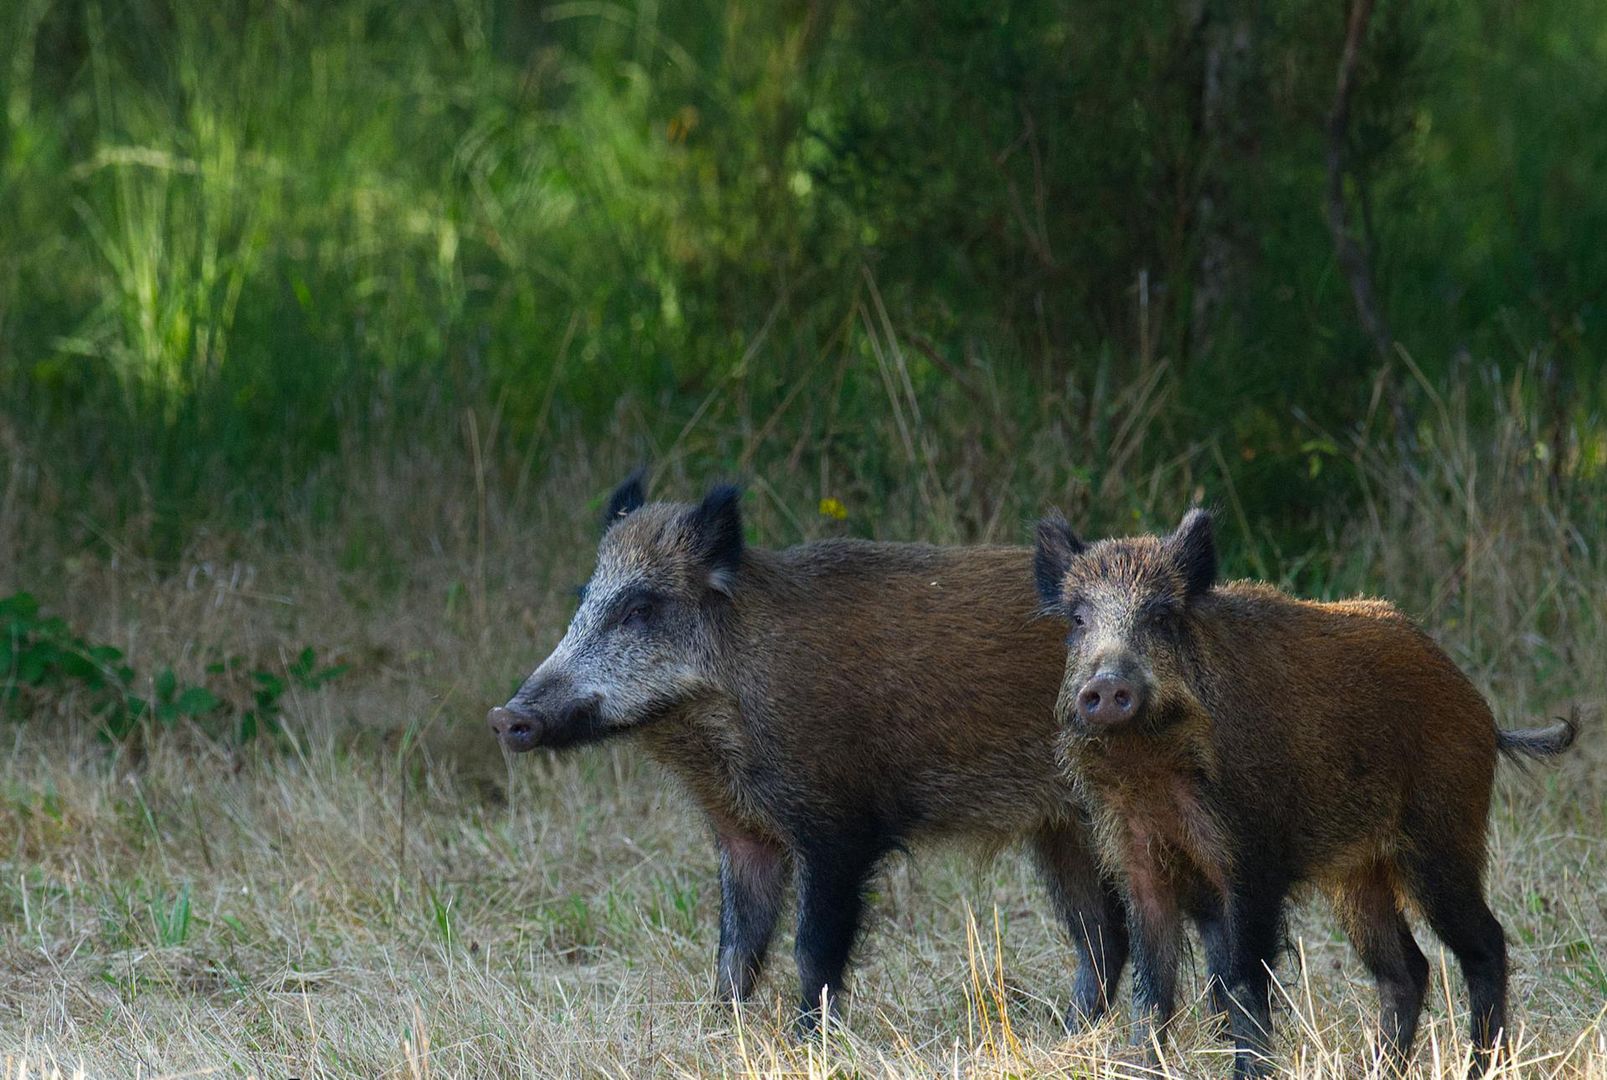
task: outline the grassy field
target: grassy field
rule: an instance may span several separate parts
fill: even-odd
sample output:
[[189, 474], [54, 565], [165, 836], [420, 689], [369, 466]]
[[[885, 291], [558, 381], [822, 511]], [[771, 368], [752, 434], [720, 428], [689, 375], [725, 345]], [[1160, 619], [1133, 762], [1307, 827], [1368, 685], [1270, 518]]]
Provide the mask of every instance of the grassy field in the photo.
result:
[[[140, 521], [101, 531], [97, 547], [62, 547], [46, 517], [25, 513], [51, 486], [49, 465], [14, 443], [0, 517], [0, 596], [25, 585], [90, 641], [115, 644], [141, 672], [171, 664], [181, 680], [202, 678], [210, 656], [240, 654], [258, 668], [283, 670], [305, 644], [350, 667], [339, 679], [285, 695], [286, 739], [233, 744], [182, 724], [144, 727], [116, 748], [97, 739], [84, 697], [70, 690], [36, 700], [29, 722], [0, 725], [0, 1043], [7, 1075], [248, 1076], [1099, 1075], [1135, 1071], [1125, 1050], [1125, 1006], [1095, 1032], [1067, 1038], [1060, 1024], [1072, 963], [1023, 858], [921, 849], [880, 877], [846, 1028], [804, 1048], [782, 1038], [794, 994], [789, 942], [783, 938], [757, 1000], [737, 1015], [709, 1000], [718, 900], [712, 851], [684, 799], [624, 743], [557, 758], [502, 759], [480, 719], [558, 638], [590, 565], [596, 502], [629, 462], [623, 447], [578, 456], [526, 491], [501, 482], [468, 437], [459, 451], [351, 459], [340, 479], [347, 494], [334, 520], [193, 532], [175, 566], [143, 558]], [[1354, 469], [1364, 497], [1314, 552], [1265, 551], [1225, 498], [1223, 547], [1230, 564], [1331, 592], [1381, 591], [1422, 618], [1513, 724], [1584, 705], [1584, 736], [1558, 769], [1503, 769], [1492, 821], [1490, 891], [1511, 943], [1519, 1058], [1510, 1075], [1607, 1078], [1607, 785], [1598, 717], [1607, 662], [1607, 566], [1598, 478], [1550, 471], [1515, 395], [1486, 403], [1497, 418], [1473, 438], [1459, 397], [1440, 398], [1416, 452], [1345, 447], [1330, 467]], [[1282, 968], [1281, 1064], [1300, 1077], [1361, 1075], [1369, 1049], [1372, 988], [1325, 911], [1307, 903], [1294, 922], [1293, 949]], [[778, 544], [846, 528], [815, 509], [825, 491], [807, 467], [756, 477], [747, 502], [757, 541]], [[1421, 1076], [1461, 1075], [1465, 1000], [1453, 963], [1420, 931], [1437, 975], [1415, 1062]], [[1223, 1042], [1190, 1020], [1168, 1054], [1171, 1075], [1227, 1075]], [[1171, 473], [1123, 480], [1160, 521], [1188, 496]], [[935, 481], [923, 537], [979, 535]], [[1024, 495], [980, 535], [1025, 539], [1031, 507]], [[669, 471], [659, 493], [686, 498], [704, 479]], [[1587, 434], [1566, 443], [1569, 463], [1591, 460]], [[857, 531], [909, 536], [901, 522]]]

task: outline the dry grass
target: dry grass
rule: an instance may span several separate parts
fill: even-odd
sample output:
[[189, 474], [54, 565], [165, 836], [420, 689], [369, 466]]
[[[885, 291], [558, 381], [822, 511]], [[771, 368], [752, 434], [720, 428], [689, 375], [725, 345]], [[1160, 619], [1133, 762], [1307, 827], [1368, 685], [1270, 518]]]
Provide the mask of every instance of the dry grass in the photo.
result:
[[[353, 496], [332, 521], [285, 536], [200, 535], [180, 572], [157, 574], [112, 538], [107, 557], [53, 550], [14, 518], [3, 531], [15, 560], [0, 560], [0, 593], [27, 584], [91, 637], [194, 674], [214, 649], [272, 662], [309, 642], [354, 664], [348, 677], [289, 703], [295, 748], [231, 751], [176, 731], [119, 754], [96, 742], [69, 699], [52, 715], [0, 728], [0, 1042], [6, 1079], [118, 1075], [367, 1076], [924, 1075], [1136, 1075], [1118, 1016], [1091, 1033], [1068, 1039], [1060, 1023], [1071, 963], [1025, 861], [1008, 855], [986, 865], [941, 849], [892, 865], [880, 880], [847, 1026], [804, 1048], [782, 1039], [793, 995], [788, 942], [782, 941], [758, 999], [738, 1015], [709, 1001], [717, 899], [712, 852], [683, 800], [625, 745], [504, 763], [479, 718], [556, 638], [589, 564], [591, 500], [623, 462], [557, 465], [542, 490], [501, 496], [475, 453], [460, 459], [350, 462]], [[1336, 530], [1328, 564], [1421, 613], [1512, 722], [1575, 698], [1599, 702], [1607, 663], [1607, 563], [1594, 522], [1582, 522], [1522, 464], [1532, 441], [1518, 411], [1498, 424], [1493, 442], [1456, 442], [1455, 402], [1446, 403], [1442, 439], [1409, 471], [1365, 449], [1350, 456], [1375, 494]], [[1494, 816], [1490, 892], [1511, 939], [1519, 1055], [1510, 1075], [1606, 1078], [1607, 786], [1595, 727], [1561, 768], [1504, 776]], [[1370, 1051], [1372, 988], [1328, 916], [1308, 904], [1294, 922], [1297, 951], [1283, 967], [1282, 1064], [1294, 1077], [1362, 1076]], [[1466, 1050], [1460, 978], [1427, 932], [1419, 934], [1438, 971], [1415, 1062], [1418, 1076], [1461, 1076]], [[753, 499], [760, 534], [787, 538], [821, 493], [792, 478]], [[1167, 1054], [1170, 1075], [1227, 1075], [1223, 1042], [1190, 1019]], [[1160, 517], [1177, 493], [1154, 487]]]

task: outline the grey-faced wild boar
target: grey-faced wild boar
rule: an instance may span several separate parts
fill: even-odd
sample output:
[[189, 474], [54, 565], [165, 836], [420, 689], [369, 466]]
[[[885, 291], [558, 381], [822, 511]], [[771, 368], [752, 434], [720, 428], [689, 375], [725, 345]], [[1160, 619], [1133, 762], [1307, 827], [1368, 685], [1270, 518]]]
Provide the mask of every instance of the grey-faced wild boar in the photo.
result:
[[1028, 547], [943, 547], [830, 539], [775, 552], [745, 545], [736, 488], [716, 487], [699, 504], [645, 503], [642, 485], [632, 478], [611, 496], [595, 570], [567, 633], [506, 705], [492, 710], [488, 721], [506, 749], [560, 747], [628, 735], [683, 783], [708, 820], [719, 855], [721, 904], [716, 993], [724, 1001], [750, 995], [790, 886], [795, 881], [802, 1031], [816, 1024], [823, 997], [836, 1000], [860, 923], [867, 879], [883, 856], [916, 840], [954, 836], [997, 846], [1022, 837], [1030, 845], [1081, 960], [1072, 998], [1076, 1014], [1098, 1016], [1126, 958], [1121, 898], [1099, 876], [1090, 843], [1054, 757], [1054, 704], [1064, 663], [1060, 629], [1035, 616]]
[[1307, 884], [1325, 892], [1378, 989], [1382, 1046], [1397, 1067], [1411, 1050], [1429, 970], [1402, 913], [1415, 908], [1456, 956], [1469, 990], [1475, 1073], [1487, 1068], [1506, 1023], [1506, 957], [1503, 930], [1483, 899], [1487, 813], [1498, 752], [1547, 757], [1568, 748], [1576, 731], [1572, 719], [1538, 730], [1500, 731], [1483, 697], [1431, 638], [1382, 600], [1308, 603], [1251, 581], [1220, 584], [1210, 516], [1196, 509], [1167, 537], [1145, 536], [1083, 544], [1057, 515], [1039, 524], [1034, 569], [1042, 600], [1069, 623], [1068, 656], [1056, 709], [1063, 731], [1061, 755], [1094, 822], [1098, 851], [1127, 888], [1135, 974], [1136, 1040], [1148, 1046], [1173, 1013], [1180, 911], [1204, 894], [1220, 898], [1227, 918], [1227, 975], [1237, 1075], [1257, 1075], [1267, 1067], [1270, 975], [1290, 891]]

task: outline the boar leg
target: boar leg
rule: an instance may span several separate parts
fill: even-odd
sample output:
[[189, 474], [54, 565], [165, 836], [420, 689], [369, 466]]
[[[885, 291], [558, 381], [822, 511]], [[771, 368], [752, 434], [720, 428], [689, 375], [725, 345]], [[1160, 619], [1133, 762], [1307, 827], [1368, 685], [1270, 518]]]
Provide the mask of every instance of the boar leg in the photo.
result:
[[1134, 982], [1134, 1044], [1144, 1049], [1146, 1063], [1157, 1065], [1157, 1046], [1165, 1039], [1166, 1028], [1176, 1013], [1176, 983], [1183, 928], [1177, 896], [1170, 882], [1164, 880], [1155, 865], [1129, 859], [1129, 923], [1133, 940]]
[[721, 903], [720, 932], [715, 993], [718, 1000], [725, 1002], [745, 1000], [750, 996], [761, 972], [784, 898], [788, 863], [782, 847], [762, 838], [732, 831], [719, 833]]
[[1380, 1042], [1390, 1066], [1397, 1072], [1404, 1071], [1413, 1042], [1429, 977], [1429, 966], [1398, 907], [1393, 878], [1385, 867], [1377, 866], [1357, 876], [1335, 900], [1336, 910], [1350, 939], [1376, 983], [1379, 1002]]
[[1046, 828], [1032, 838], [1034, 855], [1054, 906], [1076, 949], [1079, 962], [1074, 984], [1070, 1022], [1081, 1025], [1093, 1024], [1108, 1010], [1128, 955], [1128, 938], [1123, 900], [1116, 883], [1101, 874], [1083, 827], [1073, 824]]
[[1414, 894], [1433, 930], [1454, 953], [1462, 969], [1470, 1000], [1470, 1035], [1475, 1052], [1468, 1076], [1482, 1076], [1493, 1062], [1505, 1030], [1507, 962], [1503, 929], [1483, 900], [1481, 877], [1477, 863], [1446, 851], [1431, 850], [1408, 865]]
[[822, 1022], [822, 1001], [835, 1016], [849, 959], [859, 929], [867, 879], [885, 848], [865, 838], [833, 836], [798, 853], [798, 916], [795, 951], [801, 986], [800, 1011], [797, 1024], [798, 1036], [808, 1038]]
[[1261, 879], [1252, 885], [1242, 884], [1230, 895], [1227, 914], [1232, 937], [1232, 959], [1229, 978], [1230, 1023], [1235, 1041], [1234, 1077], [1262, 1077], [1270, 1074], [1271, 1011], [1270, 1006], [1271, 974], [1281, 938], [1283, 906], [1288, 887]]
[[1231, 963], [1230, 941], [1222, 901], [1208, 886], [1202, 886], [1189, 900], [1188, 913], [1195, 923], [1201, 938], [1206, 961], [1207, 981], [1207, 1007], [1210, 1019], [1225, 1024], [1230, 1016], [1227, 992], [1227, 981]]

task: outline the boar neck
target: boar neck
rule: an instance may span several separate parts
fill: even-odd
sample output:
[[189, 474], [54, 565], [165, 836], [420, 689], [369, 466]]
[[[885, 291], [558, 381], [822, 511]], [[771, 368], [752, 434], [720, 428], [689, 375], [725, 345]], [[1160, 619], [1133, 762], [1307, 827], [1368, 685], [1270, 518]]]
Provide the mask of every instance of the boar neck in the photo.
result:
[[791, 735], [774, 709], [765, 707], [774, 665], [790, 661], [788, 623], [807, 607], [810, 597], [789, 572], [782, 553], [750, 547], [744, 554], [737, 587], [730, 598], [712, 598], [711, 621], [714, 678], [703, 694], [639, 729], [637, 738], [650, 757], [682, 782], [719, 831], [737, 830], [772, 837], [784, 836], [797, 785], [808, 764], [793, 751]]
[[1093, 734], [1066, 734], [1061, 751], [1093, 816], [1102, 857], [1112, 869], [1133, 865], [1135, 857], [1154, 864], [1153, 873], [1165, 867], [1167, 876], [1197, 874], [1220, 891], [1228, 880], [1225, 832], [1211, 805], [1220, 770], [1213, 744], [1211, 719], [1197, 703], [1176, 704], [1127, 728]]
[[775, 815], [762, 794], [763, 786], [755, 781], [751, 738], [734, 697], [711, 692], [706, 698], [682, 708], [640, 731], [639, 739], [649, 756], [684, 784], [698, 804], [715, 822], [730, 822], [751, 831], [775, 834]]
[[1091, 734], [1068, 731], [1062, 739], [1061, 751], [1080, 787], [1093, 797], [1107, 798], [1138, 790], [1170, 790], [1178, 779], [1199, 788], [1216, 783], [1220, 777], [1219, 764], [1212, 737], [1213, 724], [1203, 707], [1173, 705], [1166, 710], [1166, 715], [1118, 729]]

